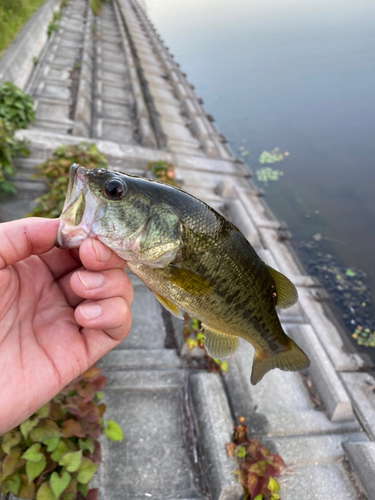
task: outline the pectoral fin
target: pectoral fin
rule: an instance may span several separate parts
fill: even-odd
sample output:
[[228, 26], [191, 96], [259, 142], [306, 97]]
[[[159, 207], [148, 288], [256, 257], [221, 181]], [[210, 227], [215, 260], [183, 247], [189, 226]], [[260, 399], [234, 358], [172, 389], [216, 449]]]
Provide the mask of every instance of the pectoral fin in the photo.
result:
[[309, 359], [306, 354], [302, 351], [294, 341], [288, 337], [288, 343], [283, 350], [276, 355], [275, 356], [262, 358], [261, 354], [257, 349], [255, 352], [251, 377], [251, 383], [254, 385], [258, 383], [268, 371], [274, 368], [278, 368], [284, 371], [297, 371], [305, 369], [309, 367], [310, 363]]
[[188, 270], [177, 267], [171, 265], [169, 268], [169, 274], [168, 278], [170, 282], [178, 286], [182, 289], [189, 294], [197, 296], [206, 296], [213, 292], [214, 289], [208, 279], [196, 273], [192, 272]]
[[183, 315], [182, 314], [169, 300], [155, 292], [152, 292], [156, 298], [164, 308], [170, 312], [171, 314], [180, 319], [184, 319]]
[[270, 273], [275, 283], [276, 292], [277, 296], [277, 300], [276, 304], [279, 308], [285, 309], [290, 307], [296, 303], [298, 299], [298, 294], [296, 288], [290, 280], [282, 274], [269, 266], [267, 266]]
[[213, 330], [202, 324], [203, 332], [205, 339], [204, 345], [208, 354], [214, 358], [225, 358], [231, 354], [235, 353], [238, 347], [238, 339], [237, 337], [221, 333]]

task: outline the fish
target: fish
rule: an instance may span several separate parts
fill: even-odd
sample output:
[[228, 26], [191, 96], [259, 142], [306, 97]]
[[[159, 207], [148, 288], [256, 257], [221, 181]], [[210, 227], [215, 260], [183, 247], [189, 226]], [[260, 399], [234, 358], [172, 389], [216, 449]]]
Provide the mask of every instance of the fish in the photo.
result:
[[289, 307], [296, 303], [298, 296], [296, 288], [286, 276], [264, 263], [237, 227], [204, 202], [178, 188], [152, 180], [108, 169], [87, 169], [74, 163], [70, 170], [69, 184], [58, 231], [57, 244], [60, 248], [76, 248], [87, 238], [96, 238], [128, 262], [128, 267], [151, 291], [160, 303], [172, 314], [183, 319], [182, 310], [201, 321], [206, 352], [214, 358], [224, 358], [236, 352], [239, 338], [246, 339], [255, 349], [250, 383], [257, 384], [269, 370], [276, 368], [286, 371], [306, 370], [310, 363], [308, 357], [283, 330], [276, 309]]

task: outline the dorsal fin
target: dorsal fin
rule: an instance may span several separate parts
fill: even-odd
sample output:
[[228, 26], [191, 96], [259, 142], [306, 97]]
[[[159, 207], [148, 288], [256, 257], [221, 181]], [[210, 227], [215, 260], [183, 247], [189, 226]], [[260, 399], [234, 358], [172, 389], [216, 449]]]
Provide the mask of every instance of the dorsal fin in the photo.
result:
[[285, 309], [290, 307], [296, 303], [298, 299], [298, 294], [296, 288], [290, 280], [285, 276], [271, 267], [267, 266], [270, 273], [275, 283], [277, 298], [276, 305], [280, 308]]

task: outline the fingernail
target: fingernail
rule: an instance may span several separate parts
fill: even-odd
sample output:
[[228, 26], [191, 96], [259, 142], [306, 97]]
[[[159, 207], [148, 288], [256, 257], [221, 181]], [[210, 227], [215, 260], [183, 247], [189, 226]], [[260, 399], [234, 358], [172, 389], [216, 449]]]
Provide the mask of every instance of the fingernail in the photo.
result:
[[94, 250], [96, 254], [97, 260], [101, 262], [105, 262], [109, 260], [112, 254], [111, 250], [107, 247], [102, 244], [98, 243], [96, 240], [92, 240]]
[[101, 286], [104, 280], [104, 278], [102, 274], [97, 272], [89, 272], [85, 271], [83, 272], [78, 272], [78, 276], [80, 280], [87, 290], [89, 290], [97, 288]]
[[83, 316], [88, 320], [92, 320], [97, 318], [101, 315], [102, 311], [102, 309], [99, 305], [95, 304], [85, 304], [80, 306], [80, 311]]

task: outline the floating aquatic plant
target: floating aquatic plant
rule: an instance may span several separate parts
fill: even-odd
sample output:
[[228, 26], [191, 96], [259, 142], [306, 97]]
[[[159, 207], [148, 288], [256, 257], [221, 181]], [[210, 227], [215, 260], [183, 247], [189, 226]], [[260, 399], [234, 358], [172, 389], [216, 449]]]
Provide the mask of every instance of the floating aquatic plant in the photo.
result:
[[279, 148], [275, 148], [271, 151], [263, 151], [259, 157], [258, 161], [262, 164], [271, 164], [279, 162], [283, 160], [285, 156], [289, 156], [289, 152], [281, 153], [279, 152]]
[[268, 183], [268, 181], [278, 181], [281, 175], [282, 177], [283, 173], [283, 172], [276, 169], [273, 169], [269, 167], [264, 167], [256, 171], [257, 179], [260, 182]]
[[[362, 270], [355, 268], [346, 268], [336, 259], [332, 255], [319, 253], [317, 259], [311, 260], [307, 263], [307, 269], [310, 274], [317, 276], [330, 294], [335, 303], [342, 309], [342, 318], [345, 324], [351, 333], [352, 338], [356, 340], [357, 344], [364, 347], [375, 348], [375, 319], [373, 313], [371, 294], [369, 286], [365, 283], [366, 275]], [[312, 244], [301, 244], [299, 248], [310, 250]]]
[[357, 341], [358, 345], [368, 347], [375, 347], [375, 331], [371, 332], [370, 328], [364, 328], [361, 326], [357, 326], [357, 327], [352, 335], [352, 339], [353, 338]]

